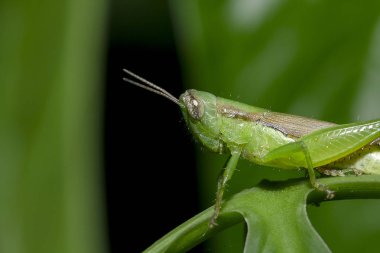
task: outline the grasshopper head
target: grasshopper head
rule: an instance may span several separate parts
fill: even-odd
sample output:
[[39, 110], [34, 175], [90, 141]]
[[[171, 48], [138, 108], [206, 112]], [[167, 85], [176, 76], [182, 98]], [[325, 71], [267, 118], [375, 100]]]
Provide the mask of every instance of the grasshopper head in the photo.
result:
[[212, 151], [221, 153], [223, 150], [223, 144], [219, 139], [220, 121], [217, 115], [216, 101], [216, 97], [212, 94], [207, 92], [199, 91], [192, 89], [182, 94], [179, 99], [180, 107], [184, 117], [186, 123], [188, 127], [195, 137], [198, 140], [206, 147]]

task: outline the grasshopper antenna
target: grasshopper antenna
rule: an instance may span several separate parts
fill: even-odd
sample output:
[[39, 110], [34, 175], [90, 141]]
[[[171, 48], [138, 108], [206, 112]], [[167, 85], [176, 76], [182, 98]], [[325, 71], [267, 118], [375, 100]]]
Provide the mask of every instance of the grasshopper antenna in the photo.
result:
[[168, 99], [180, 106], [182, 106], [179, 102], [179, 100], [167, 91], [164, 89], [141, 77], [134, 73], [126, 69], [122, 70], [127, 73], [129, 75], [140, 81], [140, 82], [135, 81], [124, 77], [123, 80], [134, 85], [147, 90], [151, 92], [155, 93]]

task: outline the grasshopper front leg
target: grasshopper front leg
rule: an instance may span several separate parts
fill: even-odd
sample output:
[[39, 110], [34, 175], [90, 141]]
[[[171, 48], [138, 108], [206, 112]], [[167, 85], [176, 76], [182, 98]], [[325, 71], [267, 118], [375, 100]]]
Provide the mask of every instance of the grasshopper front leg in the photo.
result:
[[223, 198], [224, 192], [226, 188], [227, 184], [232, 177], [237, 165], [238, 161], [240, 157], [240, 152], [236, 152], [231, 154], [226, 163], [225, 168], [222, 169], [218, 179], [216, 197], [214, 209], [214, 212], [209, 223], [209, 228], [211, 228], [217, 225], [216, 221], [219, 215], [221, 209]]

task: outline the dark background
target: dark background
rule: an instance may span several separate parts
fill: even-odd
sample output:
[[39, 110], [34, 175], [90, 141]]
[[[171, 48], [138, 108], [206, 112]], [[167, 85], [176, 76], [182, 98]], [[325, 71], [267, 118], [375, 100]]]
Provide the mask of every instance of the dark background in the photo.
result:
[[[105, 106], [105, 126], [104, 131], [106, 194], [110, 247], [112, 252], [140, 252], [169, 231], [198, 212], [197, 189], [193, 141], [184, 123], [178, 106], [167, 99], [122, 81], [122, 77], [127, 76], [121, 69], [126, 68], [159, 85], [177, 97], [184, 91], [181, 79], [181, 72], [167, 6], [163, 3], [147, 9], [145, 13], [138, 9], [135, 11], [144, 15], [139, 17], [122, 18], [123, 13], [134, 14], [129, 8], [138, 8], [143, 6], [114, 0], [111, 5], [107, 57], [107, 72]], [[133, 242], [125, 239], [127, 234], [132, 234]], [[147, 33], [140, 33], [143, 29]]]

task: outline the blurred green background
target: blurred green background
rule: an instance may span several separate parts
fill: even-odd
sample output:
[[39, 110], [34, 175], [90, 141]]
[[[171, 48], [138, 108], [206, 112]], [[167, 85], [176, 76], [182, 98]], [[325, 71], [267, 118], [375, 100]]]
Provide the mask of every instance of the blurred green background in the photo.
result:
[[[161, 85], [177, 96], [187, 88], [205, 90], [221, 96], [277, 111], [307, 116], [338, 123], [379, 118], [380, 70], [380, 1], [323, 1], [237, 0], [223, 1], [201, 0], [165, 1], [131, 0], [22, 1], [2, 0], [0, 7], [0, 252], [139, 252], [177, 225], [213, 203], [217, 175], [226, 157], [202, 151], [192, 140], [180, 119], [178, 108], [161, 98], [122, 83], [122, 68], [128, 68]], [[334, 252], [376, 252], [377, 239], [380, 235], [380, 202], [373, 200], [324, 202], [320, 207], [309, 207], [310, 218], [318, 231]], [[251, 187], [264, 178], [275, 180], [305, 175], [296, 171], [291, 173], [260, 167], [241, 161], [227, 194]], [[194, 251], [239, 252], [243, 245], [242, 226], [227, 231]]]
[[107, 248], [105, 237], [106, 233], [106, 225], [103, 195], [101, 163], [101, 129], [102, 121], [101, 90], [104, 73], [104, 55], [107, 4], [102, 0], [89, 1], [85, 0], [51, 1], [1, 0], [0, 5], [0, 198], [0, 252], [104, 252]]

